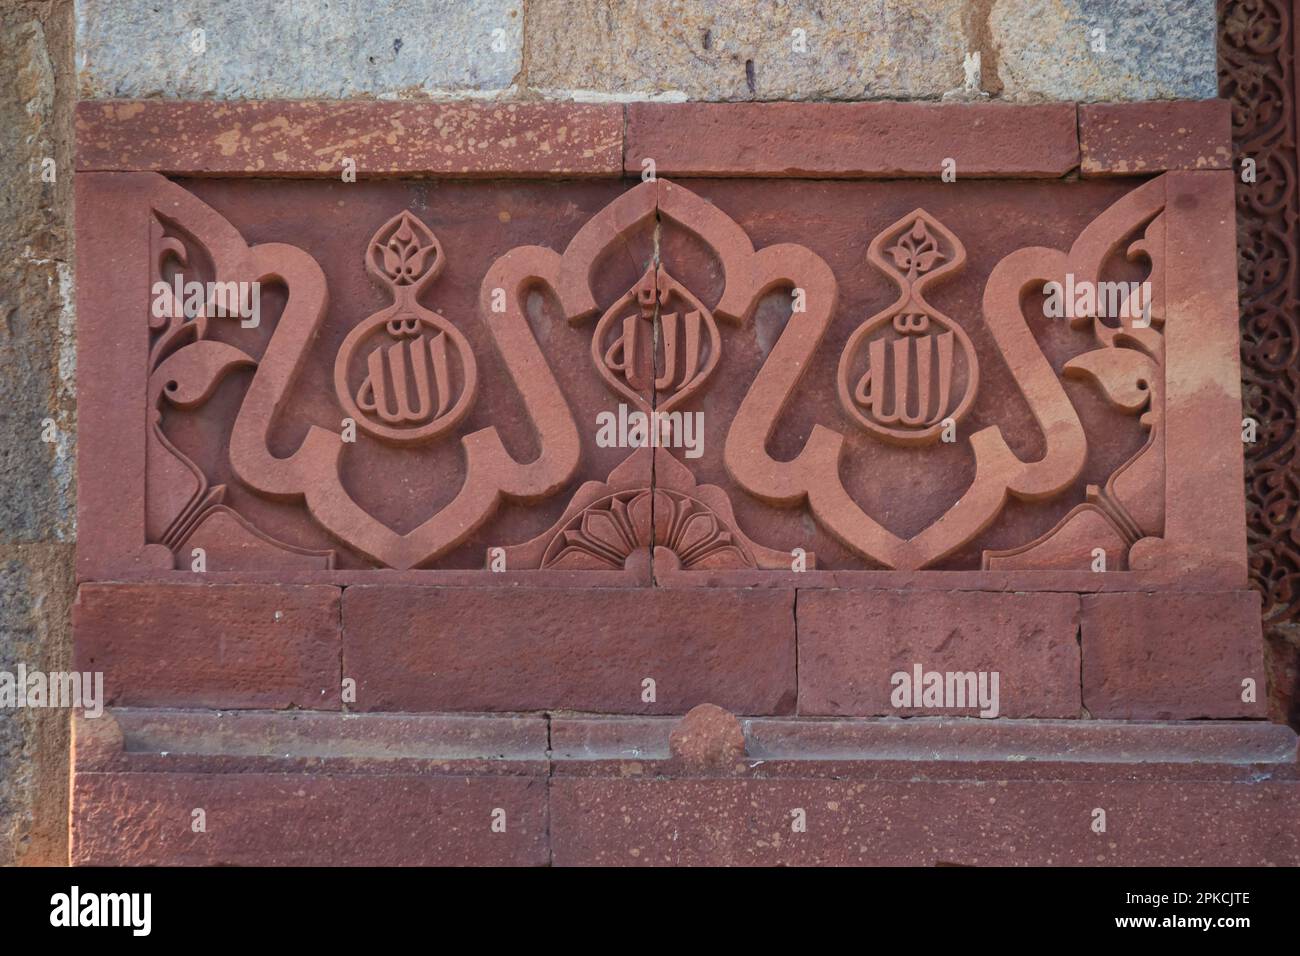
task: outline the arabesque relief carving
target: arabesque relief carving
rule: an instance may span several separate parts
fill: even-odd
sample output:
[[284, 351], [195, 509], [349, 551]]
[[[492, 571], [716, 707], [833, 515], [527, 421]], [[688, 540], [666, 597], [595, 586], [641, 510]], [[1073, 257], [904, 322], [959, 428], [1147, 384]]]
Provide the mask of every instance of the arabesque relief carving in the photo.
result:
[[[821, 256], [802, 244], [778, 243], [758, 249], [737, 221], [689, 189], [663, 180], [634, 185], [587, 220], [560, 253], [541, 245], [521, 245], [482, 265], [477, 314], [435, 311], [429, 300], [447, 261], [459, 254], [409, 209], [395, 209], [354, 258], [389, 299], [378, 312], [354, 316], [333, 357], [333, 396], [341, 422], [355, 422], [357, 442], [376, 442], [410, 456], [443, 445], [460, 448], [460, 486], [402, 530], [368, 512], [344, 479], [345, 458], [357, 448], [333, 428], [311, 423], [288, 448], [272, 439], [275, 424], [304, 380], [304, 369], [328, 311], [327, 277], [311, 255], [284, 243], [249, 245], [225, 219], [178, 185], [166, 184], [154, 209], [154, 276], [186, 264], [196, 249], [219, 281], [275, 282], [288, 293], [260, 356], [207, 335], [210, 318], [179, 315], [152, 324], [147, 505], [148, 539], [184, 560], [190, 546], [209, 546], [241, 566], [331, 569], [336, 552], [278, 541], [222, 502], [225, 493], [167, 437], [159, 408], [199, 409], [231, 373], [251, 374], [229, 436], [229, 470], [250, 494], [299, 507], [332, 540], [384, 568], [440, 568], [439, 560], [491, 524], [503, 506], [562, 499], [560, 515], [543, 533], [495, 542], [511, 570], [790, 570], [790, 551], [762, 543], [763, 528], [742, 528], [733, 505], [743, 495], [773, 507], [798, 509], [872, 568], [923, 569], [977, 540], [1011, 502], [1060, 500], [1083, 474], [1089, 436], [1062, 380], [1076, 380], [1134, 419], [1146, 443], [1101, 485], [1090, 485], [1054, 528], [1015, 548], [984, 551], [984, 569], [1085, 569], [1100, 548], [1116, 570], [1157, 565], [1164, 528], [1164, 182], [1157, 178], [1136, 188], [1094, 219], [1067, 250], [1027, 246], [1001, 258], [984, 282], [979, 314], [947, 315], [928, 298], [942, 284], [968, 281], [965, 241], [923, 207], [878, 230], [861, 255], [897, 287], [896, 299], [859, 318], [839, 353], [832, 395], [809, 394], [807, 378], [838, 309], [841, 282]], [[721, 454], [730, 484], [700, 483], [689, 460], [667, 448], [636, 447], [604, 478], [579, 482], [593, 408], [575, 405], [570, 375], [602, 383], [608, 400], [667, 417], [695, 412], [729, 361], [729, 337], [750, 327], [765, 296], [798, 292], [803, 306], [790, 312], [730, 415]], [[910, 536], [896, 533], [849, 493], [844, 469], [873, 469], [870, 448], [901, 447], [923, 454], [941, 440], [962, 442], [975, 462], [971, 484], [932, 523]], [[1069, 319], [1079, 349], [1057, 373], [1029, 326], [1024, 300], [1051, 282], [1099, 282], [1116, 256], [1144, 270], [1153, 293], [1145, 311], [1117, 321], [1087, 310]], [[718, 287], [705, 294], [679, 278], [657, 248], [624, 293], [597, 292], [605, 258], [656, 227], [680, 230], [717, 262]], [[988, 335], [1041, 433], [1043, 454], [1023, 460], [998, 426], [965, 427], [983, 392], [973, 327]], [[470, 413], [485, 392], [506, 388], [517, 397], [536, 444], [531, 458], [510, 452], [494, 424], [469, 430]], [[590, 365], [563, 363], [541, 346], [529, 297], [541, 291], [567, 326], [590, 334]], [[815, 402], [826, 412], [791, 458], [769, 451], [793, 403]], [[489, 369], [470, 341], [484, 332], [501, 361]], [[870, 440], [848, 456], [845, 437], [856, 428]]]
[[[1022, 461], [1011, 450], [997, 425], [984, 428], [969, 436], [976, 463], [974, 482], [938, 519], [910, 538], [894, 534], [852, 499], [839, 476], [844, 435], [817, 424], [799, 454], [790, 461], [777, 461], [765, 448], [827, 329], [827, 315], [812, 312], [800, 321], [789, 323], [738, 411], [727, 438], [727, 469], [745, 490], [774, 505], [793, 506], [806, 502], [817, 521], [854, 552], [894, 569], [922, 569], [964, 545], [995, 521], [1010, 497], [1031, 501], [1056, 497], [1079, 478], [1088, 444], [1079, 416], [1028, 326], [1022, 305], [1025, 295], [1071, 274], [1094, 284], [1101, 278], [1103, 266], [1132, 230], [1150, 221], [1145, 242], [1135, 244], [1129, 252], [1152, 261], [1153, 286], [1160, 287], [1162, 180], [1157, 179], [1135, 190], [1088, 225], [1068, 254], [1049, 248], [1024, 248], [1004, 258], [993, 270], [983, 292], [983, 319], [1045, 438], [1046, 453], [1035, 461]], [[1110, 352], [1082, 362], [1077, 373], [1097, 376], [1110, 400], [1133, 412], [1147, 405], [1159, 357], [1161, 302], [1156, 299], [1148, 329], [1110, 328], [1091, 313], [1075, 318], [1076, 324], [1092, 323], [1094, 335]], [[897, 304], [866, 323], [849, 341], [840, 365], [840, 398], [851, 411], [860, 413], [861, 379], [853, 383], [850, 356], [877, 325], [902, 317], [905, 329], [927, 328], [933, 314], [917, 303], [915, 277], [922, 264], [935, 265], [943, 253], [929, 236], [937, 222], [920, 209], [881, 234], [868, 255], [879, 266], [881, 241], [892, 241], [897, 229], [915, 237], [913, 248], [896, 254], [895, 263], [907, 263], [907, 274], [893, 273], [904, 293]], [[927, 430], [910, 435], [894, 425], [882, 437], [896, 441], [923, 440], [928, 430], [943, 424], [918, 417]], [[959, 267], [964, 252], [949, 235], [950, 269]], [[990, 555], [986, 564], [1012, 566], [1011, 556]], [[879, 431], [883, 424], [856, 413], [858, 422]], [[973, 393], [977, 379], [972, 360], [967, 385]], [[1050, 554], [1048, 567], [1061, 567], [1056, 554]], [[920, 351], [895, 347], [903, 357]], [[909, 382], [916, 383], [914, 358]]]

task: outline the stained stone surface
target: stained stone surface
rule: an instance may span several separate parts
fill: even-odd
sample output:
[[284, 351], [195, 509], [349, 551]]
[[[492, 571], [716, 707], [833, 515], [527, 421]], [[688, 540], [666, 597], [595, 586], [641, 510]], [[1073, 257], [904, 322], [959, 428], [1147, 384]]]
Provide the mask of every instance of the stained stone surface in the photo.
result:
[[163, 6], [152, 0], [77, 0], [78, 71], [81, 97], [280, 98], [398, 97], [444, 93], [463, 95], [508, 88], [520, 67], [523, 16], [519, 0], [287, 0], [273, 4], [252, 0], [215, 3], [210, 0], [172, 0]]
[[1113, 100], [1204, 99], [1217, 96], [1215, 0], [995, 0], [987, 18], [988, 35], [996, 55], [996, 87], [985, 77], [985, 89], [999, 91], [1005, 99]]
[[569, 90], [635, 99], [659, 96], [692, 100], [934, 98], [963, 83], [963, 3], [946, 0], [886, 0], [868, 5], [852, 0], [749, 4], [718, 2], [686, 3], [663, 0], [533, 0], [527, 10], [528, 85], [543, 91]]
[[[77, 0], [79, 86], [82, 97], [311, 98], [465, 96], [537, 96], [601, 100], [805, 100], [997, 98], [1016, 100], [1138, 100], [1216, 96], [1214, 0], [877, 0], [794, 0], [748, 4], [670, 0], [533, 0], [525, 6], [520, 0], [288, 0], [272, 5], [253, 0], [176, 0], [163, 6], [149, 0]], [[980, 56], [979, 72], [966, 72], [967, 53]]]

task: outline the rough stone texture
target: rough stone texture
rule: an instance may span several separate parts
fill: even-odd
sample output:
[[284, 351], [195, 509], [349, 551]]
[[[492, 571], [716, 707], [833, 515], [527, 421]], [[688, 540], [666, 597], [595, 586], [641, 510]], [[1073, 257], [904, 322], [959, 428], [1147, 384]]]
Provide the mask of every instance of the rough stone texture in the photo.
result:
[[[989, 10], [985, 35], [994, 57], [984, 57], [984, 87], [1008, 99], [1047, 99], [1089, 101], [1169, 99], [1208, 99], [1217, 96], [1216, 63], [1216, 17], [1214, 0], [996, 0]], [[1105, 52], [1092, 49], [1098, 37], [1093, 30], [1104, 32]]]
[[[152, 0], [79, 0], [77, 5], [79, 89], [82, 97], [285, 98], [376, 96], [389, 98], [446, 93], [462, 95], [509, 88], [520, 68], [523, 15], [519, 0], [337, 0], [331, 3], [307, 0], [268, 4], [254, 0], [215, 3], [210, 0], [174, 0], [162, 6]], [[194, 52], [194, 30], [203, 30], [203, 53]]]
[[[162, 9], [150, 0], [79, 0], [78, 72], [82, 97], [305, 98], [537, 95], [566, 98], [736, 100], [999, 97], [1010, 99], [1107, 100], [1210, 98], [1216, 94], [1214, 0], [886, 0], [866, 5], [850, 0], [798, 0], [750, 5], [672, 0], [532, 0], [478, 0], [453, 4], [435, 0], [380, 0], [374, 3], [301, 0], [268, 6], [254, 1], [179, 0]], [[977, 51], [982, 59], [976, 84], [968, 88], [964, 57]], [[205, 52], [192, 52], [195, 29], [204, 29]], [[1105, 31], [1105, 51], [1093, 50], [1095, 28]], [[795, 30], [805, 30], [806, 52], [799, 52]]]
[[1069, 594], [1003, 594], [980, 592], [831, 591], [799, 593], [799, 715], [909, 716], [976, 715], [980, 709], [895, 708], [891, 702], [891, 675], [901, 671], [911, 676], [919, 663], [925, 672], [999, 672], [999, 717], [1078, 717], [1080, 712], [1078, 627], [1079, 597]]
[[[77, 865], [311, 865], [315, 866], [410, 865], [543, 865], [546, 861], [546, 783], [542, 778], [403, 775], [246, 773], [242, 774], [91, 773], [78, 775], [73, 792], [72, 862]], [[192, 831], [193, 810], [205, 810], [205, 832]], [[505, 832], [493, 832], [494, 811], [504, 811]]]
[[670, 735], [671, 754], [691, 767], [703, 769], [714, 768], [721, 769], [733, 766], [744, 758], [745, 752], [745, 738], [739, 722], [734, 715], [712, 704], [700, 704], [685, 715]]
[[1080, 146], [1082, 154], [1081, 171], [1083, 175], [1145, 175], [1172, 169], [1231, 169], [1232, 154], [1230, 102], [1225, 99], [1160, 103], [1082, 104], [1078, 112]]
[[106, 702], [126, 706], [199, 706], [217, 708], [306, 708], [336, 710], [340, 708], [339, 647], [339, 589], [325, 586], [85, 584], [80, 588], [74, 611], [77, 669], [103, 672]]
[[75, 365], [70, 222], [72, 175], [69, 104], [63, 100], [67, 75], [59, 72], [68, 54], [68, 27], [48, 4], [5, 5], [1, 13], [7, 65], [0, 82], [0, 152], [5, 158], [5, 188], [0, 193], [0, 369], [0, 400], [6, 412], [0, 424], [0, 473], [4, 474], [5, 492], [0, 498], [0, 535], [4, 543], [67, 542], [74, 536], [73, 443], [75, 439]]
[[[359, 179], [391, 174], [414, 179], [426, 175], [467, 176], [616, 176], [621, 174], [624, 118], [621, 106], [581, 104], [403, 103], [356, 102], [344, 105], [302, 102], [234, 103], [215, 110], [208, 103], [137, 100], [81, 103], [77, 111], [78, 170], [148, 169], [171, 173], [341, 178], [344, 160], [353, 161]], [[158, 128], [171, 131], [165, 138], [153, 134]]]
[[[964, 40], [962, 5], [951, 0], [885, 0], [868, 6], [852, 0], [752, 4], [684, 3], [677, 0], [533, 0], [527, 6], [525, 71], [529, 86], [540, 91], [639, 99], [660, 96], [674, 99], [727, 100], [935, 98], [963, 83]], [[795, 52], [795, 29], [806, 30], [807, 52]]]
[[[504, 711], [561, 710], [642, 714], [681, 714], [699, 703], [714, 702], [737, 714], [784, 714], [793, 711], [795, 687], [793, 591], [715, 591], [671, 592], [659, 589], [463, 589], [357, 586], [344, 590], [344, 676], [357, 681], [356, 711]], [[643, 699], [645, 679], [654, 679], [654, 700]]]
[[[65, 670], [70, 653], [68, 611], [71, 600], [74, 525], [75, 361], [71, 253], [72, 1], [4, 3], [0, 8], [0, 46], [6, 66], [0, 73], [0, 146], [5, 182], [0, 194], [0, 408], [0, 472], [5, 476], [0, 501], [0, 670], [12, 672], [20, 661], [30, 670]], [[0, 864], [59, 864], [67, 860], [67, 790], [68, 714], [62, 710], [0, 711]], [[42, 180], [46, 158], [53, 160], [54, 182]], [[43, 422], [50, 420], [52, 428], [42, 441]]]
[[[690, 762], [678, 733], [676, 756], [668, 753], [670, 718], [570, 716], [475, 716], [181, 711], [117, 709], [97, 720], [75, 720], [73, 858], [77, 863], [186, 864], [884, 864], [1295, 865], [1300, 859], [1296, 735], [1286, 727], [1253, 722], [1155, 724], [1104, 721], [844, 720], [753, 719], [744, 721], [748, 758]], [[706, 704], [677, 726], [698, 742], [702, 725], [724, 730], [729, 757], [744, 743], [734, 717]], [[1093, 830], [1098, 808], [1106, 811], [1104, 834]], [[202, 833], [192, 827], [195, 808], [205, 811]]]
[[[1082, 598], [1083, 703], [1095, 718], [1132, 719], [1264, 718], [1267, 710], [1259, 593], [1244, 590], [1232, 592], [1172, 595], [1150, 594], [1089, 595]], [[1255, 681], [1255, 702], [1243, 702], [1243, 679]]]
[[[874, 866], [995, 865], [1295, 865], [1300, 856], [1295, 819], [1300, 786], [1293, 780], [1264, 783], [1061, 780], [1013, 780], [967, 771], [964, 779], [918, 780], [915, 769], [900, 768], [894, 779], [718, 779], [556, 778], [551, 782], [550, 831], [553, 865], [870, 865]], [[1107, 832], [1092, 831], [1095, 809], [1106, 810]], [[807, 829], [793, 830], [799, 809]]]
[[939, 177], [947, 160], [954, 161], [957, 178], [991, 176], [1036, 178], [1064, 176], [1079, 164], [1076, 110], [1072, 104], [1004, 105], [875, 103], [867, 104], [690, 104], [634, 104], [628, 107], [625, 169], [639, 175], [645, 159], [654, 159], [657, 175], [709, 176], [786, 175], [851, 177]]

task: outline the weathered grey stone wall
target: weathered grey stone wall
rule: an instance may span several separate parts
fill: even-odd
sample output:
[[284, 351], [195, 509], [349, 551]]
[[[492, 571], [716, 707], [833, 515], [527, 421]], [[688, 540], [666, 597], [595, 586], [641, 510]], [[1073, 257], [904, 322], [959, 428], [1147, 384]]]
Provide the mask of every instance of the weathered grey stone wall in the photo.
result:
[[[67, 669], [70, 652], [68, 614], [73, 594], [75, 371], [71, 213], [71, 105], [74, 98], [72, 0], [27, 0], [0, 4], [0, 154], [7, 159], [0, 201], [0, 453], [0, 670], [14, 673], [19, 663], [43, 671]], [[57, 863], [66, 860], [67, 711], [0, 709], [0, 863]]]
[[[81, 96], [198, 98], [483, 96], [519, 98], [749, 100], [814, 99], [936, 99], [961, 92], [1017, 100], [1133, 100], [1215, 97], [1215, 0], [613, 0], [176, 0], [77, 0], [78, 66]], [[980, 75], [967, 77], [966, 54], [980, 53]]]

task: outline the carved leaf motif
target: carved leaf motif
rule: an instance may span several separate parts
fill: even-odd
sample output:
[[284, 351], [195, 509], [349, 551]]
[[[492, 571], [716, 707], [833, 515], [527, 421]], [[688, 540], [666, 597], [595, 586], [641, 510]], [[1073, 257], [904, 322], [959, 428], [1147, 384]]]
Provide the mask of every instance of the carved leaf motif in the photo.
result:
[[399, 287], [413, 286], [440, 271], [441, 247], [435, 235], [417, 217], [404, 210], [381, 227], [371, 239], [371, 266], [379, 277]]
[[1142, 409], [1151, 398], [1151, 386], [1157, 371], [1155, 364], [1148, 356], [1131, 349], [1103, 348], [1072, 358], [1065, 366], [1065, 375], [1074, 378], [1088, 378], [1094, 381], [1112, 403], [1131, 413]]
[[239, 367], [254, 367], [257, 363], [248, 354], [233, 346], [213, 340], [200, 340], [172, 354], [160, 364], [151, 377], [150, 395], [163, 397], [180, 408], [191, 408], [207, 400], [230, 372]]
[[898, 243], [887, 250], [891, 255], [896, 265], [914, 277], [929, 270], [945, 257], [939, 249], [937, 241], [927, 228], [923, 220], [918, 219], [910, 230]]

